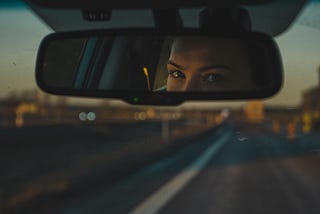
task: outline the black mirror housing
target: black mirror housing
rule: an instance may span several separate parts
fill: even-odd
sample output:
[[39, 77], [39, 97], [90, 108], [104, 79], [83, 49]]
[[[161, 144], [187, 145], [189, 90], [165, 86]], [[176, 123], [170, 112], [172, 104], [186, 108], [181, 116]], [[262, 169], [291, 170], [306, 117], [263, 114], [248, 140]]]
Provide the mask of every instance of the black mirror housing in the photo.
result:
[[[224, 33], [198, 29], [179, 29], [164, 32], [156, 29], [110, 29], [104, 30], [55, 33], [49, 35], [43, 39], [38, 52], [36, 67], [36, 80], [39, 87], [46, 92], [59, 95], [87, 97], [118, 98], [132, 104], [151, 105], [177, 105], [188, 100], [230, 100], [257, 99], [271, 97], [279, 91], [282, 85], [283, 77], [283, 71], [280, 53], [276, 44], [272, 38], [266, 34], [254, 32]], [[169, 47], [176, 38], [184, 38], [184, 44], [190, 45], [190, 41], [199, 40], [201, 45], [205, 43], [201, 41], [211, 41], [207, 44], [214, 43], [214, 49], [219, 49], [218, 53], [224, 53], [220, 63], [228, 63], [228, 59], [232, 58], [229, 52], [233, 52], [234, 70], [238, 69], [239, 65], [246, 60], [252, 72], [252, 77], [256, 86], [249, 88], [245, 82], [239, 86], [235, 87], [230, 83], [216, 91], [218, 83], [214, 85], [213, 89], [205, 89], [182, 90], [182, 87], [172, 91], [172, 81], [178, 83], [178, 76], [159, 75], [160, 61], [163, 65], [162, 71], [167, 69], [168, 56], [172, 57], [173, 49], [167, 48], [167, 54], [163, 53], [164, 47]], [[208, 80], [219, 80], [219, 76], [229, 73], [220, 69], [215, 71], [215, 76], [211, 75]], [[236, 48], [230, 49], [230, 45], [246, 47], [246, 53], [238, 52]], [[234, 79], [240, 82], [245, 79], [244, 75], [230, 75], [230, 79]], [[189, 74], [184, 71], [185, 82]], [[246, 59], [242, 59], [242, 55], [246, 55]]]

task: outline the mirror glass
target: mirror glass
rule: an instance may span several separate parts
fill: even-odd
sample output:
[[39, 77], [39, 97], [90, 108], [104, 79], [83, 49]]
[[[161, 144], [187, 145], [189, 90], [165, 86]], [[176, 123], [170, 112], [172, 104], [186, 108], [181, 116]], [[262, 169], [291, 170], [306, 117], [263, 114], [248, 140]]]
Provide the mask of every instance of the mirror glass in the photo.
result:
[[135, 35], [110, 35], [108, 36], [86, 36], [74, 38], [56, 38], [47, 42], [38, 62], [38, 72], [43, 83], [52, 88], [83, 90], [130, 91], [139, 91], [159, 93], [177, 92], [253, 92], [274, 87], [276, 75], [266, 46], [249, 38], [228, 38], [220, 36], [182, 36], [168, 35], [164, 36], [156, 35], [143, 36]]

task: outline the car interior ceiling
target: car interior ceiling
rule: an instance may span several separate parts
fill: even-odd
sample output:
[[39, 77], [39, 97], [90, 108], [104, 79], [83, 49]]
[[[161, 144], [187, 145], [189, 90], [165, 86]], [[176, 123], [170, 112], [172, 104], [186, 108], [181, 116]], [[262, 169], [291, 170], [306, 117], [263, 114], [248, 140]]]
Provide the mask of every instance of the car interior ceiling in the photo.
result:
[[[135, 8], [134, 10], [126, 8], [115, 9], [111, 11], [111, 20], [102, 22], [87, 21], [83, 18], [81, 9], [77, 8], [59, 8], [59, 9], [43, 7], [38, 5], [29, 0], [29, 7], [54, 31], [66, 31], [79, 30], [98, 29], [118, 27], [154, 27], [154, 23], [152, 17], [152, 13], [151, 9]], [[240, 1], [249, 12], [252, 22], [252, 27], [253, 31], [257, 31], [264, 32], [272, 36], [278, 35], [287, 29], [299, 13], [307, 0], [294, 0], [290, 1], [284, 0], [275, 0], [273, 1]], [[198, 15], [203, 7], [199, 6], [194, 7], [183, 7], [179, 10], [185, 27], [198, 27]], [[261, 2], [265, 4], [256, 4]], [[272, 12], [272, 16], [268, 15]], [[61, 17], [58, 19], [55, 17]]]

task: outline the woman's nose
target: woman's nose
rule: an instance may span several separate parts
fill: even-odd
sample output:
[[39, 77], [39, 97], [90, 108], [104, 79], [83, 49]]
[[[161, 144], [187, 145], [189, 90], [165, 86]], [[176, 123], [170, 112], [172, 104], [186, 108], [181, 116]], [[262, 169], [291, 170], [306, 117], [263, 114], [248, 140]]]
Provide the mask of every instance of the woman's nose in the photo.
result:
[[193, 76], [191, 77], [187, 80], [185, 84], [184, 91], [193, 91], [195, 92], [200, 91], [199, 77], [198, 79], [196, 76]]

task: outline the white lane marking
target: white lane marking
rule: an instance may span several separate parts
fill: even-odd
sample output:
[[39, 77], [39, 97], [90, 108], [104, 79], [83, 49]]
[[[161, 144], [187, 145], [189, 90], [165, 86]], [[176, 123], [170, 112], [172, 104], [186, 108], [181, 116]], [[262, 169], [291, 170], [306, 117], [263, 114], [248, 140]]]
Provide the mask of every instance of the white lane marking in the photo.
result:
[[221, 138], [217, 141], [212, 144], [200, 157], [193, 162], [185, 169], [150, 196], [131, 211], [130, 214], [154, 214], [158, 212], [166, 203], [194, 177], [199, 173], [202, 168], [206, 165], [213, 155], [217, 153], [219, 150], [225, 143], [231, 135], [231, 133], [228, 133]]

